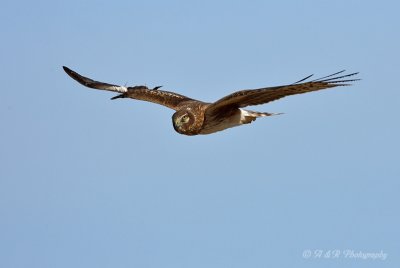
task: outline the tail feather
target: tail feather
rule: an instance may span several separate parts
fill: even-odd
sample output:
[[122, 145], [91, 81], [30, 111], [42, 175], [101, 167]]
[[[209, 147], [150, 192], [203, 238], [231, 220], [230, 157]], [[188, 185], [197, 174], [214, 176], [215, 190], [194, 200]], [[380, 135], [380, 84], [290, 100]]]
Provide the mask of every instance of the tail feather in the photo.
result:
[[265, 117], [269, 116], [280, 115], [284, 113], [275, 113], [259, 112], [247, 110], [240, 109], [242, 110], [241, 122], [242, 124], [246, 124], [250, 123], [254, 121], [259, 117]]

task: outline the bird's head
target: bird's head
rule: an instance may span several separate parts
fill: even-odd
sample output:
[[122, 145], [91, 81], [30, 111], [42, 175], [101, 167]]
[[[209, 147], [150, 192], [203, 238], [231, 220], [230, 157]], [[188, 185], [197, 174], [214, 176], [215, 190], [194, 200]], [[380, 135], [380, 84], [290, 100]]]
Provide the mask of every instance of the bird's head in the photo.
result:
[[173, 114], [172, 118], [173, 126], [176, 132], [186, 135], [194, 135], [198, 133], [194, 133], [195, 121], [196, 119], [194, 113], [189, 109], [183, 109], [185, 110], [180, 110]]

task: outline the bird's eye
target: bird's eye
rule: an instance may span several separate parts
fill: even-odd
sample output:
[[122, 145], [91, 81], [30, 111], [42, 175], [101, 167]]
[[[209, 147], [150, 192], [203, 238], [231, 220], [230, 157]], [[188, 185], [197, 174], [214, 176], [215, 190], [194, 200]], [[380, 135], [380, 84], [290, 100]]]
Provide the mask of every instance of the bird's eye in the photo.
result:
[[181, 121], [185, 123], [189, 121], [189, 117], [187, 114], [183, 116]]

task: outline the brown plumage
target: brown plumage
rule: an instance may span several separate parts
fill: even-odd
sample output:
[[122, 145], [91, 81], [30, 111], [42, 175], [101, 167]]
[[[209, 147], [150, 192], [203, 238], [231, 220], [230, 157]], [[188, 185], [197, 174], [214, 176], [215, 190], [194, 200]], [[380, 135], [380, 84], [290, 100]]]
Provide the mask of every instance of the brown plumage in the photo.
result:
[[272, 113], [254, 112], [240, 108], [267, 103], [287, 96], [321, 90], [338, 86], [349, 86], [349, 83], [360, 79], [347, 79], [359, 73], [354, 73], [343, 75], [344, 70], [318, 79], [307, 82], [302, 82], [311, 77], [311, 75], [299, 81], [289, 85], [237, 91], [213, 103], [208, 103], [189, 98], [185, 96], [169, 91], [159, 90], [160, 86], [150, 89], [144, 86], [125, 87], [96, 81], [81, 75], [64, 66], [63, 69], [68, 75], [81, 84], [91, 88], [116, 92], [121, 93], [110, 99], [125, 98], [129, 98], [157, 103], [177, 111], [172, 116], [174, 128], [178, 133], [188, 135], [209, 134], [232, 127], [250, 123], [258, 117], [264, 117], [278, 114]]

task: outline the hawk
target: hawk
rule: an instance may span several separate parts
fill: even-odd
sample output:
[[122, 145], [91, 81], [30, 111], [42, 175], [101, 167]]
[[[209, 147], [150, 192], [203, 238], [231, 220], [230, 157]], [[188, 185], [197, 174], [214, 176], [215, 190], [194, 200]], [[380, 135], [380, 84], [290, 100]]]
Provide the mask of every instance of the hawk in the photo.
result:
[[72, 78], [86, 87], [121, 93], [111, 98], [112, 100], [120, 98], [129, 98], [151, 102], [162, 105], [175, 110], [172, 119], [173, 126], [176, 132], [186, 135], [210, 134], [230, 128], [253, 122], [259, 117], [265, 117], [281, 114], [279, 113], [255, 112], [243, 108], [250, 106], [263, 104], [271, 102], [287, 96], [321, 90], [338, 86], [348, 86], [350, 82], [356, 81], [361, 79], [348, 78], [359, 74], [357, 73], [344, 74], [344, 70], [321, 78], [306, 82], [312, 75], [288, 85], [243, 90], [232, 93], [212, 103], [204, 102], [197, 100], [169, 91], [159, 90], [160, 86], [151, 89], [146, 86], [135, 86], [129, 87], [99, 82], [83, 76], [68, 68], [63, 66], [64, 71]]

